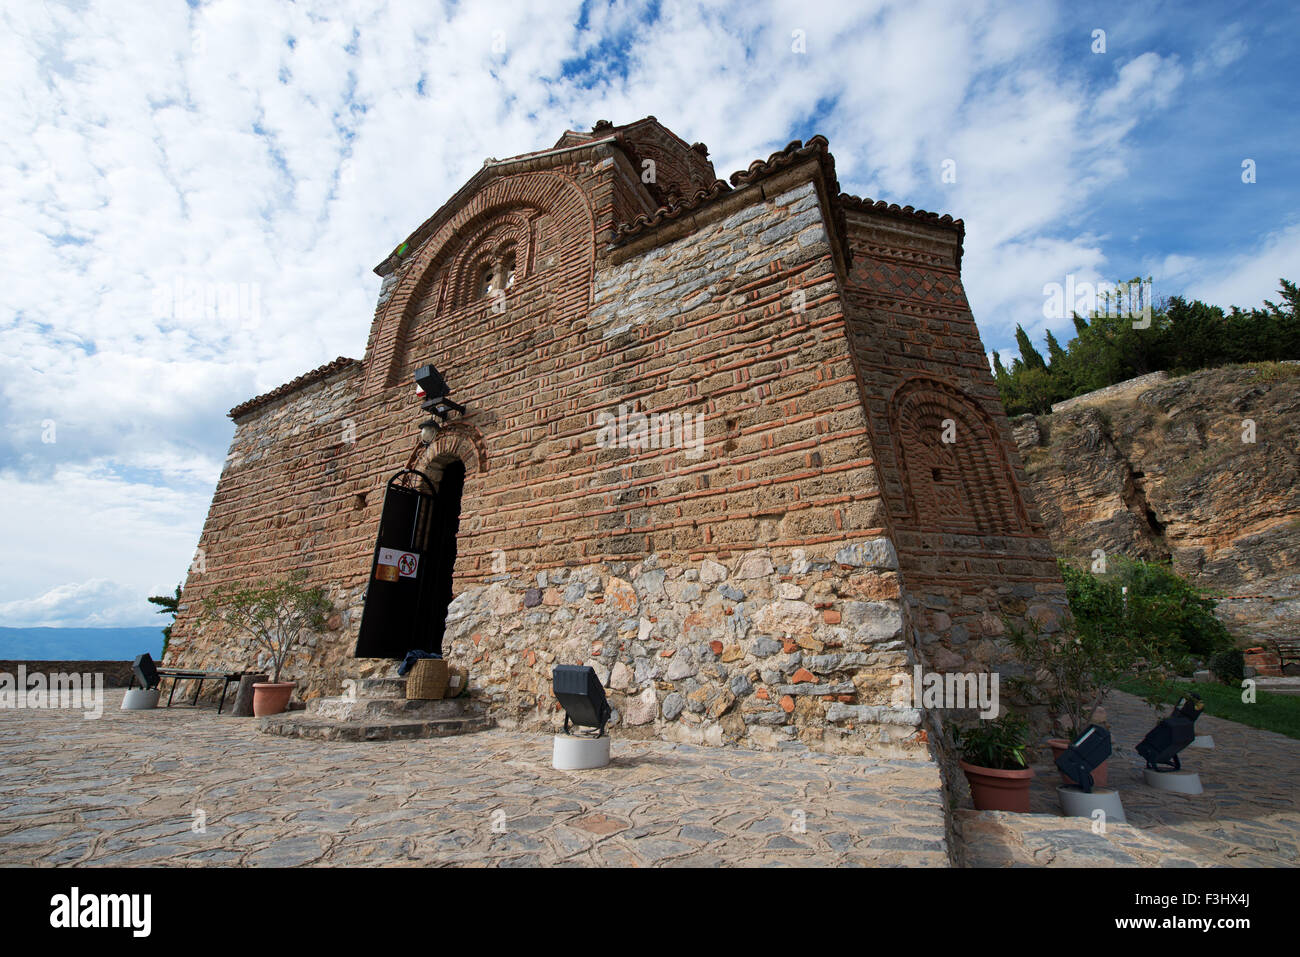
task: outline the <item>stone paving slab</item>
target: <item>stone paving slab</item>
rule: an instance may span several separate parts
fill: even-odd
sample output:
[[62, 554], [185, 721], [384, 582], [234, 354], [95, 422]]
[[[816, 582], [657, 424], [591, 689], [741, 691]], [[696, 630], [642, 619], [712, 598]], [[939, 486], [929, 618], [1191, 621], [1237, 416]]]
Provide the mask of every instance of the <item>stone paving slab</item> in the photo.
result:
[[1199, 772], [1205, 793], [1193, 797], [1157, 791], [1143, 784], [1144, 761], [1133, 748], [1169, 709], [1156, 713], [1134, 696], [1115, 691], [1105, 703], [1115, 751], [1110, 761], [1109, 784], [1119, 789], [1128, 824], [1108, 824], [1105, 834], [1094, 834], [1092, 820], [1061, 817], [1055, 789], [1060, 776], [1047, 760], [1035, 765], [1037, 773], [1031, 794], [1031, 814], [1023, 815], [959, 809], [954, 816], [960, 860], [968, 866], [1154, 866], [1177, 867], [1218, 866], [1251, 867], [1300, 867], [1300, 741], [1203, 714], [1197, 721], [1197, 732], [1214, 736], [1214, 750], [1188, 749], [1181, 754], [1184, 768]]
[[0, 865], [287, 865], [948, 866], [949, 856], [939, 771], [933, 764], [826, 755], [800, 748], [775, 753], [614, 739], [614, 764], [601, 771], [557, 772], [550, 768], [550, 736], [494, 730], [461, 737], [380, 743], [323, 742], [258, 734], [255, 720], [220, 716], [210, 709], [118, 710], [122, 692], [108, 691], [102, 720], [86, 720], [76, 711], [32, 710], [0, 712]]

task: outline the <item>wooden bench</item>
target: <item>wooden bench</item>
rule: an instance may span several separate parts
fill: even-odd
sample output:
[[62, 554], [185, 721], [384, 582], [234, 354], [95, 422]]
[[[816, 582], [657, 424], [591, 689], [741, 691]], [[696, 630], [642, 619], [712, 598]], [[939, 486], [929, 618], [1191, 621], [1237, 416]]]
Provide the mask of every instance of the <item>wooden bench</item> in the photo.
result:
[[132, 668], [133, 674], [132, 687], [135, 681], [139, 681], [142, 688], [149, 689], [159, 687], [162, 680], [170, 677], [172, 681], [167, 706], [171, 706], [175, 691], [179, 681], [191, 680], [196, 682], [194, 697], [190, 705], [196, 707], [204, 680], [220, 680], [224, 682], [218, 709], [218, 715], [222, 712], [225, 697], [231, 684], [239, 682], [244, 675], [244, 671], [234, 672], [182, 669], [157, 668], [149, 654], [145, 653], [140, 655], [134, 660]]
[[1282, 639], [1268, 639], [1267, 644], [1279, 657], [1279, 669], [1285, 673], [1285, 668], [1288, 663], [1295, 664], [1300, 664], [1300, 638], [1286, 638]]

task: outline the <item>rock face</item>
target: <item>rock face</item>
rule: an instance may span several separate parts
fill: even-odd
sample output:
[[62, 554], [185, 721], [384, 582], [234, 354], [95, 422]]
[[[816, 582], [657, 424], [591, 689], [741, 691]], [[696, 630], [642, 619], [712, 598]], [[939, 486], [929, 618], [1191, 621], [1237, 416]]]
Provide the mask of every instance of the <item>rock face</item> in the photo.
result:
[[1208, 370], [1135, 389], [1073, 400], [1072, 407], [1044, 417], [1022, 416], [1011, 423], [1036, 502], [1059, 555], [1092, 561], [1096, 552], [1171, 561], [1176, 571], [1220, 597], [1218, 613], [1233, 634], [1249, 645], [1274, 636], [1294, 637], [1300, 627], [1300, 364], [1283, 363]]

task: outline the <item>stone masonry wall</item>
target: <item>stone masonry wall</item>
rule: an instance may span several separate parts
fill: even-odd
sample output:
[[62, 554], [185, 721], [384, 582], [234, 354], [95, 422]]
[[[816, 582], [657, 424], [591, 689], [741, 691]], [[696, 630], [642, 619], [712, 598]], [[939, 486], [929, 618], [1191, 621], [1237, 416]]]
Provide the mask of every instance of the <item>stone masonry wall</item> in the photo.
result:
[[332, 671], [355, 634], [367, 574], [366, 557], [373, 546], [375, 505], [381, 498], [363, 477], [363, 460], [354, 453], [363, 436], [356, 394], [361, 365], [353, 363], [240, 419], [184, 589], [182, 608], [172, 632], [165, 664], [200, 668], [265, 670], [267, 657], [244, 641], [200, 621], [202, 598], [217, 586], [283, 577], [300, 569], [307, 570], [312, 584], [325, 584], [339, 612], [329, 619], [325, 635], [309, 637], [287, 667], [290, 680]]
[[[673, 736], [766, 745], [832, 728], [830, 746], [915, 746], [917, 716], [888, 710], [890, 675], [907, 672], [906, 626], [894, 569], [873, 567], [852, 548], [892, 555], [866, 425], [850, 360], [838, 284], [816, 189], [808, 179], [749, 187], [691, 236], [660, 244], [616, 263], [602, 257], [585, 295], [590, 255], [573, 237], [574, 213], [524, 175], [491, 189], [500, 208], [535, 199], [533, 261], [501, 312], [482, 302], [451, 305], [433, 278], [494, 206], [480, 201], [473, 216], [430, 240], [448, 247], [414, 251], [382, 295], [367, 358], [242, 414], [201, 542], [202, 566], [191, 575], [167, 662], [209, 667], [262, 666], [241, 642], [199, 623], [194, 610], [214, 585], [302, 569], [330, 590], [339, 610], [326, 632], [291, 660], [288, 673], [305, 697], [339, 692], [342, 679], [374, 664], [351, 659], [386, 478], [407, 463], [435, 471], [451, 456], [467, 462], [450, 639], [452, 657], [468, 657], [472, 686], [509, 720], [540, 723], [553, 719], [546, 697], [551, 663], [570, 653], [614, 667], [605, 655], [624, 655], [617, 693], [624, 722]], [[699, 447], [641, 448], [597, 443], [601, 417], [621, 413], [702, 415]], [[425, 360], [438, 364], [469, 411], [426, 451], [414, 442], [418, 415], [408, 371]], [[596, 157], [563, 173], [571, 184], [599, 184], [613, 165]]]
[[[655, 729], [664, 737], [769, 746], [796, 737], [828, 747], [917, 747], [919, 714], [889, 707], [895, 674], [907, 673], [909, 658], [893, 558], [851, 364], [829, 244], [815, 187], [808, 181], [768, 195], [753, 189], [748, 201], [685, 236], [599, 268], [586, 328], [567, 332], [580, 348], [565, 363], [581, 363], [582, 377], [547, 377], [560, 385], [548, 438], [512, 476], [518, 495], [482, 527], [526, 528], [519, 547], [502, 554], [503, 573], [484, 583], [460, 576], [450, 622], [453, 658], [469, 657], [472, 680], [490, 699], [500, 719], [530, 726], [555, 722], [549, 687], [551, 667], [559, 661], [591, 661], [611, 679], [623, 725]], [[631, 414], [703, 415], [700, 448], [599, 447], [595, 441], [599, 414], [617, 416], [624, 407]], [[884, 556], [878, 568], [852, 548]], [[794, 291], [802, 290], [803, 311], [791, 310]]]
[[1034, 619], [1052, 631], [1066, 608], [1064, 590], [1041, 519], [1022, 493], [1026, 479], [959, 276], [960, 235], [952, 228], [849, 205], [846, 218], [854, 257], [846, 293], [857, 367], [861, 376], [887, 495], [908, 606], [926, 665], [939, 672], [996, 670], [1008, 675], [1019, 671], [1002, 646], [1003, 616]]
[[905, 635], [893, 549], [887, 539], [874, 539], [816, 555], [761, 549], [737, 555], [725, 564], [713, 560], [663, 567], [655, 554], [636, 564], [616, 562], [539, 572], [532, 579], [514, 575], [459, 593], [448, 617], [451, 658], [468, 662], [480, 690], [503, 726], [553, 728], [562, 714], [549, 690], [551, 668], [560, 663], [590, 664], [609, 688], [614, 724], [625, 735], [651, 734], [688, 743], [772, 748], [795, 740], [816, 748], [857, 753], [915, 755], [925, 751], [921, 712], [893, 699], [912, 660]]

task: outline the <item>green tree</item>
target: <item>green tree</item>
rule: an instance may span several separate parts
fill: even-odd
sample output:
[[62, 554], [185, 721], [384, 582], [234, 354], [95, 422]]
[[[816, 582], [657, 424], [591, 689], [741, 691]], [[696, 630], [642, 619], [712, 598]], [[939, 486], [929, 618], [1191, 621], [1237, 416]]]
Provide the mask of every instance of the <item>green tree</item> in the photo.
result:
[[205, 619], [228, 627], [240, 634], [252, 645], [266, 652], [273, 667], [272, 682], [279, 682], [282, 669], [290, 653], [306, 633], [321, 630], [333, 608], [323, 588], [305, 586], [306, 574], [300, 572], [285, 580], [262, 581], [249, 585], [232, 584], [220, 587], [205, 597], [203, 604]]
[[1022, 326], [1018, 323], [1015, 336], [1020, 355], [1020, 362], [1025, 369], [1046, 369], [1046, 363], [1041, 354], [1036, 350]]
[[[1242, 309], [1234, 305], [1226, 314], [1220, 307], [1176, 297], [1156, 303], [1135, 303], [1128, 297], [1128, 289], [1148, 288], [1137, 279], [1099, 292], [1100, 307], [1087, 317], [1072, 315], [1076, 335], [1063, 347], [1051, 330], [1045, 337], [1050, 364], [1033, 345], [1019, 324], [1015, 336], [1020, 355], [1007, 370], [994, 352], [995, 382], [1008, 414], [1048, 412], [1052, 403], [1157, 370], [1183, 373], [1222, 364], [1300, 359], [1300, 285], [1281, 278], [1279, 301], [1266, 300], [1262, 308]], [[1150, 315], [1134, 315], [1129, 309], [1150, 305]]]
[[167, 625], [161, 629], [164, 639], [160, 660], [165, 660], [173, 626], [179, 610], [179, 606], [182, 596], [182, 589], [179, 583], [176, 587], [174, 596], [163, 595], [159, 596], [150, 596], [147, 600], [151, 603], [160, 606], [158, 613], [171, 615], [172, 619]]

